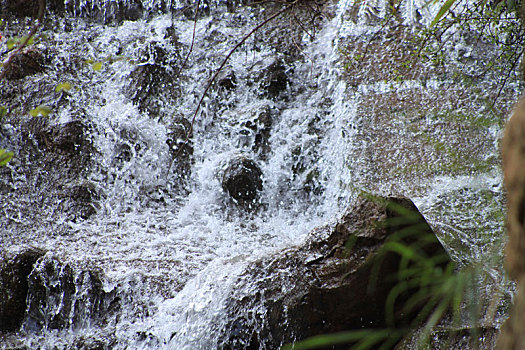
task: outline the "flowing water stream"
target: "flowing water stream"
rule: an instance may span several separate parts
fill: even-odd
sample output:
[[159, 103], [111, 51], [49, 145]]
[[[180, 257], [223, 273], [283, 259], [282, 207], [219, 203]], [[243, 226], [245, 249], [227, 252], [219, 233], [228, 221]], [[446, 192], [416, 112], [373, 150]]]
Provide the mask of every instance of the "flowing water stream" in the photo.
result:
[[[66, 80], [72, 84], [66, 103], [49, 115], [51, 125], [62, 125], [79, 118], [89, 124], [88, 137], [93, 146], [91, 162], [81, 182], [90, 184], [97, 191], [96, 213], [82, 220], [63, 209], [63, 202], [38, 181], [61, 182], [61, 177], [54, 179], [36, 164], [33, 175], [21, 171], [31, 159], [15, 159], [9, 164], [12, 193], [3, 197], [0, 207], [2, 251], [15, 252], [30, 246], [48, 251], [33, 273], [46, 270], [46, 262], [59, 261], [57, 276], [63, 275], [65, 264], [71, 267], [76, 288], [69, 297], [80, 302], [92, 287], [81, 271], [100, 271], [102, 292], [117, 298], [120, 308], [102, 327], [91, 320], [95, 316], [87, 310], [79, 322], [74, 310], [66, 314], [65, 327], [50, 327], [52, 316], [65, 311], [55, 299], [41, 315], [45, 322], [35, 326], [27, 316], [20, 332], [4, 337], [5, 349], [15, 345], [46, 349], [104, 345], [116, 349], [213, 349], [227, 321], [223, 312], [237, 276], [260, 257], [301, 243], [314, 227], [337, 220], [362, 188], [382, 193], [395, 192], [411, 196], [428, 219], [445, 237], [445, 241], [469, 247], [467, 252], [452, 244], [449, 249], [458, 260], [481, 259], [489, 252], [502, 247], [503, 219], [492, 214], [504, 205], [499, 168], [459, 176], [442, 174], [424, 179], [392, 179], [399, 184], [393, 187], [384, 177], [377, 178], [362, 150], [359, 129], [364, 123], [357, 102], [372, 93], [418, 89], [421, 81], [363, 83], [354, 88], [347, 85], [341, 60], [341, 41], [360, 33], [366, 37], [382, 26], [369, 21], [370, 8], [377, 17], [385, 16], [386, 2], [378, 1], [360, 10], [355, 23], [345, 18], [354, 1], [341, 1], [325, 7], [327, 15], [316, 27], [315, 38], [302, 30], [293, 61], [266, 41], [263, 33], [255, 33], [231, 55], [224, 72], [235, 75], [233, 89], [213, 83], [196, 115], [191, 139], [193, 154], [188, 175], [183, 180], [169, 147], [170, 128], [182, 117], [190, 121], [209, 80], [233, 46], [272, 10], [261, 6], [250, 7], [230, 2], [203, 2], [198, 20], [180, 10], [185, 5], [157, 0], [142, 1], [144, 18], [112, 22], [118, 7], [133, 8], [134, 1], [66, 1], [66, 16], [53, 18], [54, 28], [45, 27], [46, 40], [37, 45], [51, 47], [53, 60], [45, 74], [27, 78], [26, 89], [42, 91]], [[254, 160], [263, 172], [263, 188], [256, 208], [248, 211], [232, 201], [220, 184], [227, 161], [241, 154]], [[437, 9], [423, 6], [424, 1], [410, 1], [402, 8], [405, 24], [431, 18]], [[259, 83], [278, 60], [283, 60], [284, 83], [275, 94]], [[153, 82], [134, 74], [139, 68], [157, 64], [161, 69]], [[493, 126], [480, 142], [496, 143], [502, 127]], [[58, 104], [56, 92], [33, 98], [41, 104]], [[50, 279], [44, 283], [49, 291], [61, 281]], [[17, 126], [5, 126], [6, 133], [17, 134]], [[496, 145], [487, 157], [500, 157]], [[271, 120], [269, 126], [260, 120], [261, 113]], [[430, 79], [424, 88], [441, 82]], [[287, 35], [286, 28], [272, 38]], [[183, 68], [182, 63], [193, 45], [191, 53]]]

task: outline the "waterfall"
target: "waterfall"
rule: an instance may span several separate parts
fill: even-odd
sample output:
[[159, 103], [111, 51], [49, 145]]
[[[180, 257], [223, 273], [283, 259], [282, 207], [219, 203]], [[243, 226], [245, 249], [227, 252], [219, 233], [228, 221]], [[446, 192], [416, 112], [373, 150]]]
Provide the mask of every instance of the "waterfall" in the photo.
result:
[[[29, 246], [45, 250], [30, 278], [31, 286], [45, 294], [29, 294], [31, 317], [25, 317], [21, 333], [8, 337], [5, 344], [20, 344], [34, 348], [78, 348], [101, 345], [116, 349], [214, 349], [227, 322], [224, 309], [238, 277], [259, 258], [302, 243], [313, 228], [337, 220], [362, 189], [380, 193], [399, 192], [412, 196], [432, 224], [446, 232], [451, 225], [463, 235], [474, 228], [466, 222], [469, 214], [451, 220], [460, 210], [456, 191], [464, 190], [469, 203], [476, 201], [477, 189], [491, 194], [499, 206], [503, 197], [499, 170], [464, 176], [442, 175], [425, 179], [396, 178], [390, 183], [376, 171], [368, 153], [373, 141], [361, 132], [373, 118], [363, 117], [360, 105], [369, 95], [444, 86], [438, 78], [364, 82], [352, 86], [346, 78], [344, 43], [348, 37], [372, 37], [389, 11], [387, 1], [340, 1], [335, 5], [326, 4], [315, 24], [300, 22], [305, 9], [297, 7], [296, 12], [277, 19], [250, 36], [234, 53], [207, 92], [207, 83], [236, 44], [275, 9], [270, 6], [247, 6], [241, 1], [203, 1], [197, 17], [190, 3], [158, 0], [139, 2], [131, 0], [66, 0], [64, 17], [52, 15], [53, 27], [43, 27], [48, 38], [37, 45], [53, 49], [47, 75], [27, 78], [28, 87], [52, 92], [57, 83], [69, 81], [73, 87], [68, 93], [32, 93], [34, 101], [55, 106], [47, 122], [51, 130], [81, 119], [89, 146], [89, 165], [72, 178], [60, 164], [50, 170], [44, 166], [49, 158], [18, 157], [9, 166], [13, 191], [3, 196], [1, 246], [11, 252]], [[262, 190], [256, 203], [248, 209], [231, 199], [221, 182], [229, 161], [240, 156], [254, 160], [262, 174]], [[405, 26], [432, 18], [437, 8], [423, 6], [427, 1], [407, 1], [401, 9]], [[73, 202], [92, 209], [81, 219], [67, 207], [69, 188], [90, 192], [89, 199]], [[29, 144], [43, 145], [45, 137], [28, 132]], [[71, 302], [43, 300], [54, 291]], [[491, 232], [502, 230], [502, 220], [489, 222]], [[500, 127], [494, 126], [488, 139], [492, 142], [499, 137]], [[476, 218], [479, 225], [492, 214], [488, 211]], [[485, 253], [481, 247], [472, 254], [481, 260]], [[53, 327], [53, 318], [60, 313], [62, 324]], [[19, 154], [23, 154], [23, 136], [19, 136]], [[354, 20], [348, 18], [352, 8], [358, 9]], [[95, 298], [97, 305], [80, 306]], [[484, 244], [481, 233], [474, 244]], [[463, 237], [465, 245], [475, 238]], [[487, 158], [496, 157], [496, 147]], [[266, 310], [251, 310], [255, 315]]]

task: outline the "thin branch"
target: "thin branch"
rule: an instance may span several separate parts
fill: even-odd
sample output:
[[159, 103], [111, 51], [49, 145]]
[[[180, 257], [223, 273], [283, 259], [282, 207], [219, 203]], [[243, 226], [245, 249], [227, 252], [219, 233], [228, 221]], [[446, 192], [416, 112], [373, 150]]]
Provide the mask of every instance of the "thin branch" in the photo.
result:
[[185, 143], [187, 143], [189, 139], [189, 136], [193, 130], [194, 123], [203, 101], [212, 84], [215, 80], [226, 64], [234, 52], [250, 37], [258, 30], [266, 24], [274, 19], [289, 9], [294, 5], [296, 1], [287, 6], [283, 8], [257, 25], [236, 44], [230, 51], [222, 62], [222, 63], [215, 73], [209, 81], [201, 97], [195, 110], [191, 121], [191, 125], [187, 133]]
[[195, 40], [196, 30], [197, 20], [199, 11], [200, 3], [201, 0], [197, 0], [195, 13], [193, 30], [192, 37], [191, 45], [189, 51], [186, 56], [185, 59], [182, 64], [180, 70], [181, 71], [183, 70], [193, 50]]
[[46, 0], [39, 0], [39, 8], [38, 12], [37, 19], [32, 21], [33, 26], [31, 30], [25, 39], [19, 47], [13, 52], [9, 56], [3, 65], [3, 69], [0, 75], [0, 81], [6, 76], [8, 70], [7, 69], [10, 64], [12, 60], [23, 48], [27, 46], [28, 43], [35, 34], [40, 26], [43, 20], [44, 14], [45, 14]]
[[498, 91], [498, 93], [495, 98], [491, 106], [491, 110], [493, 109], [496, 103], [497, 99], [498, 99], [510, 76], [514, 70], [523, 54], [525, 50], [525, 46], [517, 56], [505, 77]]

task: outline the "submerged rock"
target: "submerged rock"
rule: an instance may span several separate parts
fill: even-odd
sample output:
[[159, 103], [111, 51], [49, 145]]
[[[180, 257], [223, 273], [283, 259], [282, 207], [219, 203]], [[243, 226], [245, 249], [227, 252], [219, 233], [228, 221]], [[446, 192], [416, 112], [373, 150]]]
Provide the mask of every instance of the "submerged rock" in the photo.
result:
[[193, 153], [192, 132], [192, 126], [190, 121], [182, 117], [176, 117], [169, 129], [166, 142], [169, 147], [169, 151], [172, 158], [175, 171], [180, 176], [185, 177], [190, 173]]
[[234, 90], [237, 85], [237, 79], [234, 70], [230, 67], [229, 66], [220, 71], [218, 75], [216, 80], [218, 85], [219, 86], [227, 90]]
[[262, 172], [257, 164], [252, 160], [243, 156], [238, 156], [230, 161], [225, 170], [222, 177], [222, 188], [236, 201], [242, 205], [248, 205], [254, 203], [258, 196], [258, 191], [263, 190]]
[[113, 310], [118, 307], [119, 301], [114, 290], [108, 292], [104, 290], [100, 276], [97, 272], [88, 270], [76, 271], [68, 264], [63, 263], [52, 257], [46, 257], [38, 262], [29, 276], [27, 304], [27, 313], [23, 325], [24, 330], [28, 332], [34, 332], [46, 329], [61, 329], [72, 326], [76, 328], [84, 327], [93, 324], [104, 322], [106, 316]]
[[[334, 228], [327, 226], [314, 230], [302, 246], [259, 260], [242, 275], [234, 286], [227, 310], [230, 319], [219, 343], [220, 349], [239, 349], [278, 348], [283, 344], [307, 338], [311, 336], [361, 328], [386, 328], [386, 301], [391, 289], [398, 284], [397, 276], [401, 262], [401, 256], [384, 248], [385, 243], [397, 240], [417, 250], [418, 254], [433, 260], [436, 268], [444, 268], [451, 262], [448, 255], [428, 224], [412, 202], [405, 198], [380, 198], [375, 200], [362, 196]], [[393, 316], [396, 325], [410, 325], [417, 311], [403, 314], [398, 310], [414, 291], [408, 289], [398, 295]]]
[[60, 205], [60, 209], [64, 212], [71, 213], [70, 219], [75, 222], [77, 218], [87, 219], [96, 213], [99, 206], [97, 202], [100, 198], [95, 186], [92, 183], [86, 182], [84, 183], [71, 185], [64, 189], [64, 191], [60, 194], [62, 198]]
[[8, 256], [4, 255], [0, 256], [0, 292], [0, 331], [13, 331], [21, 327], [27, 306], [26, 301], [28, 293], [28, 277], [33, 269], [34, 265], [39, 258], [44, 255], [45, 251], [34, 248], [30, 248], [13, 256]]
[[158, 116], [162, 108], [164, 103], [179, 95], [178, 89], [175, 84], [175, 75], [168, 69], [161, 64], [153, 63], [148, 63], [136, 67], [130, 74], [130, 84], [124, 90], [125, 94], [138, 106], [139, 110], [149, 113], [153, 117]]

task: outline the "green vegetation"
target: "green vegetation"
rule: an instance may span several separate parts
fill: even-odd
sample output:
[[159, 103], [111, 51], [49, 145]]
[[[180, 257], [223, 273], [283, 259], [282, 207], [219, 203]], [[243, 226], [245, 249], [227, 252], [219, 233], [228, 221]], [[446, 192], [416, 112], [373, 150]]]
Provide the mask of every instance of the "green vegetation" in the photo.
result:
[[40, 105], [38, 106], [29, 112], [30, 115], [34, 117], [41, 116], [45, 117], [49, 115], [52, 111], [53, 110], [49, 107], [45, 105]]
[[8, 151], [4, 149], [0, 149], [0, 167], [6, 166], [8, 162], [12, 159], [13, 155], [14, 155], [13, 152]]

